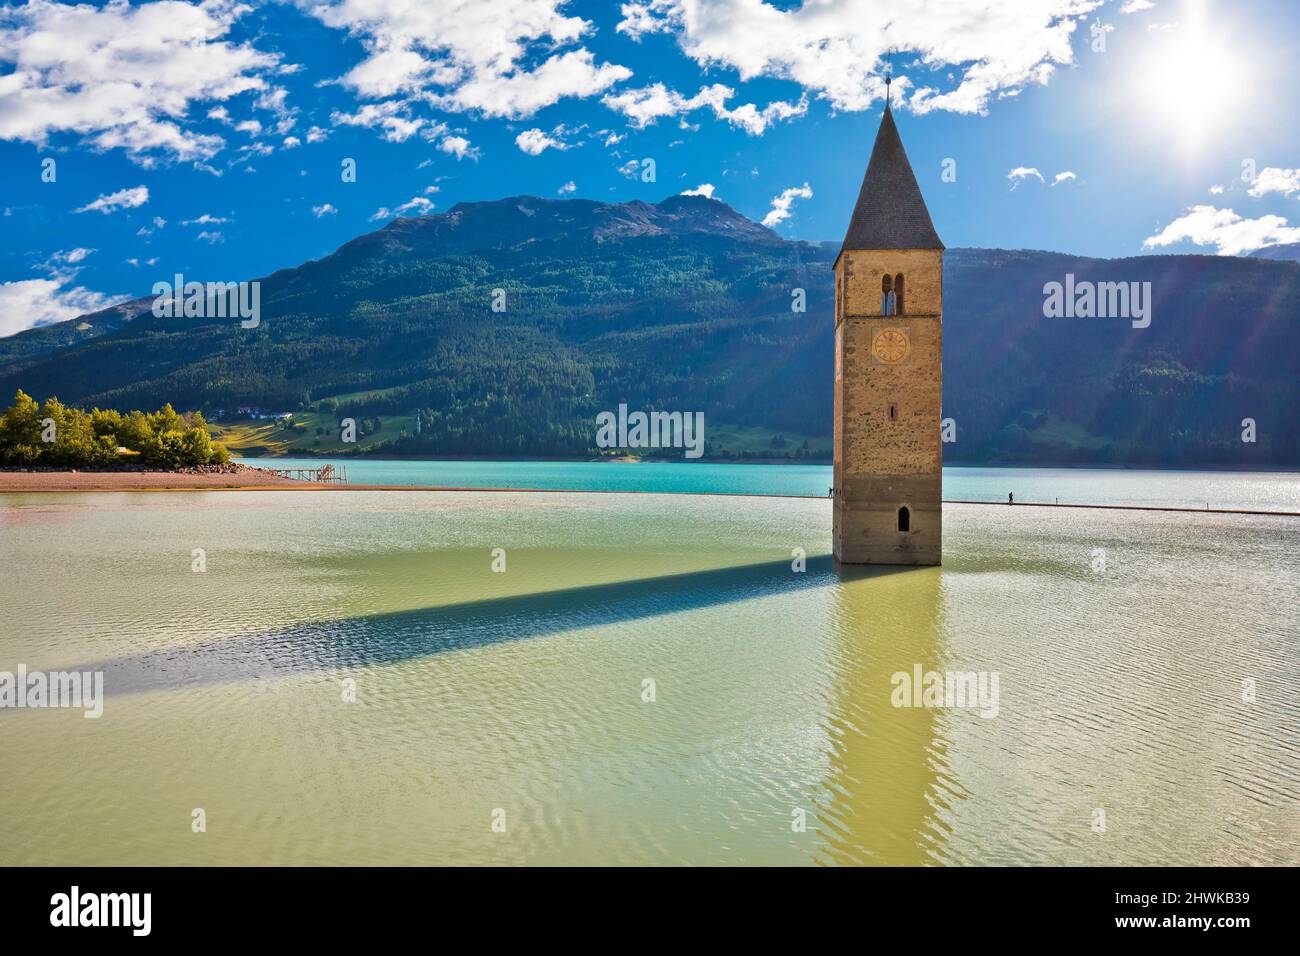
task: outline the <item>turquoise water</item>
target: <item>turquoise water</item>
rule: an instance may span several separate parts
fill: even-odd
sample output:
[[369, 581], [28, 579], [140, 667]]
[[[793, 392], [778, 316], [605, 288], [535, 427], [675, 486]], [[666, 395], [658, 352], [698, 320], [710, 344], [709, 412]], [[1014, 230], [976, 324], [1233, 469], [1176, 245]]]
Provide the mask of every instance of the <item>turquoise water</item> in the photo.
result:
[[[401, 461], [339, 458], [332, 463], [346, 465], [351, 484], [563, 490], [786, 495], [824, 497], [833, 482], [830, 465], [768, 464], [724, 464], [668, 462], [478, 461]], [[974, 467], [950, 466], [944, 468], [944, 496], [946, 500], [1005, 501], [1009, 492], [1019, 501], [1287, 511], [1300, 511], [1300, 472], [1236, 472]], [[282, 468], [315, 468], [331, 459], [276, 459], [237, 459], [248, 465]]]

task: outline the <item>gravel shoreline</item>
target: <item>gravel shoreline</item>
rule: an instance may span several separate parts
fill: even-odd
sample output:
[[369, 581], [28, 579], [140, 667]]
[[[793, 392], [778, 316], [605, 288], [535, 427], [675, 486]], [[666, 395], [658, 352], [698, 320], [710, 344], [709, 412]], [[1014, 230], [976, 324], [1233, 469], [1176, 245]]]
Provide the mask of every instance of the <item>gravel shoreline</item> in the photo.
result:
[[283, 478], [266, 470], [236, 463], [225, 465], [199, 466], [172, 471], [129, 469], [102, 471], [56, 470], [43, 468], [26, 470], [0, 470], [0, 492], [93, 491], [237, 489], [242, 488], [290, 488], [307, 489], [321, 487], [315, 483]]

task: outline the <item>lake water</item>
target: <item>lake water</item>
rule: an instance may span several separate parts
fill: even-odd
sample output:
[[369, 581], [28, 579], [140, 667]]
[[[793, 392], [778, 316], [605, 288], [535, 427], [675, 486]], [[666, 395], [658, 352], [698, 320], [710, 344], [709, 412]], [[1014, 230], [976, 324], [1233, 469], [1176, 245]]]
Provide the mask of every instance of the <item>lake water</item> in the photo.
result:
[[[73, 710], [0, 710], [0, 864], [746, 863], [751, 864], [1293, 864], [1300, 841], [1298, 518], [947, 505], [943, 568], [861, 571], [831, 565], [829, 501], [754, 497], [457, 492], [0, 494], [1, 668], [102, 670], [109, 691], [100, 720]], [[893, 706], [893, 675], [917, 668], [998, 673], [997, 716], [961, 708]], [[602, 472], [648, 474], [656, 466], [598, 466]], [[791, 570], [792, 549], [805, 549], [806, 571]], [[192, 572], [193, 549], [205, 549], [206, 572]], [[194, 809], [206, 813], [206, 833], [191, 832]], [[504, 549], [505, 572], [492, 571], [495, 548]]]
[[[285, 468], [315, 468], [327, 463], [346, 464], [350, 483], [449, 487], [733, 494], [758, 494], [824, 497], [833, 483], [830, 465], [715, 464], [699, 462], [451, 461], [399, 461], [364, 459], [236, 459], [254, 466]], [[1300, 473], [1125, 470], [1041, 468], [999, 468], [950, 466], [944, 468], [944, 499], [1005, 502], [1010, 491], [1019, 501], [1188, 507], [1226, 509], [1253, 509], [1300, 512]]]

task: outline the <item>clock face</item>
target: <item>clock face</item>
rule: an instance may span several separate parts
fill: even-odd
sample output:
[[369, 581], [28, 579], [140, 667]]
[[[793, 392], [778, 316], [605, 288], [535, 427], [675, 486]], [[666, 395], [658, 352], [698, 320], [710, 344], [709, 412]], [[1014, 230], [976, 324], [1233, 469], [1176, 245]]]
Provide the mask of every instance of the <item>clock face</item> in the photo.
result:
[[910, 342], [907, 334], [904, 330], [897, 328], [886, 328], [877, 332], [872, 342], [871, 350], [874, 357], [883, 364], [892, 365], [898, 364], [906, 359], [910, 351]]

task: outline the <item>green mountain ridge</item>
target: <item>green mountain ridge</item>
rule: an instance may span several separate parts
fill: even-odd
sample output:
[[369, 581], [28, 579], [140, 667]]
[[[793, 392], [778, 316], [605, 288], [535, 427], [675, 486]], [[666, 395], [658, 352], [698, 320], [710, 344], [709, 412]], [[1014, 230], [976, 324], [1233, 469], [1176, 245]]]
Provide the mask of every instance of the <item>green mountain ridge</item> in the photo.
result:
[[[211, 414], [244, 406], [354, 417], [422, 415], [422, 431], [366, 443], [368, 452], [419, 455], [588, 455], [594, 451], [595, 415], [625, 402], [630, 408], [703, 411], [709, 427], [772, 434], [778, 456], [792, 451], [779, 436], [816, 436], [828, 447], [832, 415], [833, 261], [838, 244], [786, 240], [714, 199], [676, 196], [654, 205], [522, 197], [455, 206], [440, 215], [396, 220], [325, 257], [262, 278], [260, 326], [245, 330], [233, 319], [155, 319], [149, 298], [0, 340], [0, 389], [119, 409], [171, 404]], [[1300, 465], [1300, 429], [1295, 412], [1300, 369], [1300, 263], [1260, 258], [1153, 256], [1106, 260], [1035, 251], [949, 249], [944, 260], [944, 413], [957, 424], [957, 442], [944, 447], [947, 461]], [[1152, 326], [1135, 330], [1127, 320], [1044, 318], [1043, 285], [1070, 275], [1081, 281], [1150, 281], [1153, 301]], [[1241, 442], [1241, 420], [1257, 421], [1258, 442]], [[804, 289], [806, 312], [791, 311], [796, 289]]]

